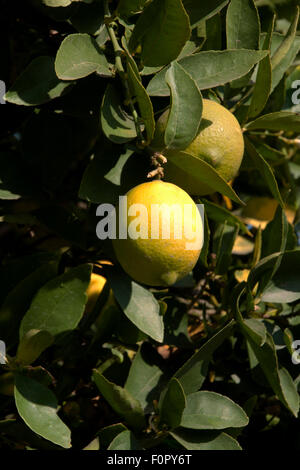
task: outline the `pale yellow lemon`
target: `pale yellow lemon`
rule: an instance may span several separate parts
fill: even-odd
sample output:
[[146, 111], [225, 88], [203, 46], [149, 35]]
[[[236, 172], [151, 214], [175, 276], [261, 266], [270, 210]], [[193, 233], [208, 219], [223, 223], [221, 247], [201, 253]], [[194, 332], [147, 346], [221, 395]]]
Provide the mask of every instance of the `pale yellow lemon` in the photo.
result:
[[[236, 176], [241, 164], [244, 152], [244, 143], [242, 131], [238, 121], [232, 113], [223, 106], [213, 101], [207, 99], [203, 99], [203, 112], [198, 134], [192, 142], [184, 151], [196, 157], [205, 161], [215, 168], [220, 175], [228, 182]], [[166, 110], [160, 117], [156, 124], [156, 129], [153, 141], [151, 145], [156, 150], [162, 151], [169, 161], [165, 166], [165, 180], [173, 183], [186, 190], [189, 194], [196, 195], [203, 195], [215, 192], [215, 189], [205, 182], [200, 183], [191, 175], [171, 162], [175, 151], [170, 152], [164, 148], [164, 134], [168, 120], [169, 110]]]
[[152, 286], [166, 286], [171, 285], [191, 271], [194, 267], [199, 257], [203, 241], [203, 227], [201, 215], [195, 203], [187, 193], [176, 185], [158, 180], [143, 183], [130, 190], [127, 194], [127, 209], [121, 217], [122, 224], [127, 226], [129, 235], [132, 228], [135, 228], [135, 239], [127, 235], [127, 239], [119, 239], [113, 240], [113, 246], [118, 260], [125, 271], [135, 280], [140, 283]]

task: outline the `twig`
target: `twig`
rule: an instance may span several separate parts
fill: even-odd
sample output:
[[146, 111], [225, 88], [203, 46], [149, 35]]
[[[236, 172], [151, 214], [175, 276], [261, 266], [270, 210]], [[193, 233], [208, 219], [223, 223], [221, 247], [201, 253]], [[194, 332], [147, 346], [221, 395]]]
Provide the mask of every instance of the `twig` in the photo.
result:
[[166, 163], [167, 163], [167, 158], [159, 152], [155, 152], [151, 157], [151, 164], [156, 168], [147, 174], [147, 178], [163, 179], [164, 175], [164, 170], [162, 165]]

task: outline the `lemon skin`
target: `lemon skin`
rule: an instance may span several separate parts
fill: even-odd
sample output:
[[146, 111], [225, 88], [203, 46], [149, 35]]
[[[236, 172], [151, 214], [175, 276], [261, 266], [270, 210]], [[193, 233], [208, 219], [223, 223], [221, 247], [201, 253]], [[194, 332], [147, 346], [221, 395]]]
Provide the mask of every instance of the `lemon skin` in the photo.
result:
[[92, 272], [89, 285], [87, 290], [86, 293], [88, 299], [85, 308], [85, 313], [89, 313], [92, 311], [96, 304], [97, 300], [105, 285], [107, 281], [106, 278], [98, 274]]
[[[171, 285], [191, 271], [195, 265], [199, 257], [203, 240], [203, 226], [201, 217], [198, 209], [191, 197], [183, 190], [176, 185], [158, 180], [140, 184], [132, 189], [127, 194], [127, 210], [133, 204], [143, 204], [147, 209], [148, 230], [147, 234], [148, 238], [136, 238], [118, 239], [113, 240], [113, 245], [116, 256], [123, 269], [137, 282], [151, 286], [166, 286]], [[194, 239], [189, 239], [186, 235], [186, 225], [182, 226], [182, 238], [173, 237], [178, 233], [175, 229], [177, 223], [181, 224], [170, 209], [170, 235], [168, 239], [164, 238], [162, 227], [166, 220], [161, 211], [159, 215], [159, 238], [151, 238], [151, 226], [152, 222], [151, 211], [151, 204], [167, 204], [169, 208], [176, 203], [183, 209], [185, 204], [191, 205], [191, 213], [189, 218], [187, 217], [185, 223], [194, 235]], [[127, 211], [122, 221], [129, 227], [130, 223], [140, 215], [130, 216]], [[197, 239], [193, 249], [187, 249], [187, 243], [193, 243]], [[143, 222], [144, 212], [141, 217]]]
[[[184, 151], [196, 157], [205, 161], [215, 168], [219, 174], [228, 182], [236, 176], [241, 164], [244, 152], [244, 141], [242, 131], [238, 121], [232, 113], [223, 106], [213, 101], [207, 99], [203, 99], [203, 109], [201, 122], [198, 135]], [[212, 188], [207, 184], [197, 181], [194, 177], [172, 163], [172, 153], [164, 148], [164, 133], [167, 125], [169, 110], [166, 110], [157, 121], [155, 134], [151, 147], [156, 150], [162, 151], [168, 159], [168, 163], [164, 167], [166, 181], [174, 183], [193, 195], [203, 195], [215, 192], [214, 188]]]

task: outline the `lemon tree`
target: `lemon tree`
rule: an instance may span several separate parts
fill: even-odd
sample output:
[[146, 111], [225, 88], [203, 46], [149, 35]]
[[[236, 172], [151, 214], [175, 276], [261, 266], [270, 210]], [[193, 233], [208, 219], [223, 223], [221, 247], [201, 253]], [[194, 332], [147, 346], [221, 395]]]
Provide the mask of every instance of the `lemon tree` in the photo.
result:
[[[299, 450], [299, 413], [300, 237], [300, 135], [299, 0], [99, 0], [13, 0], [1, 3], [0, 154], [0, 450], [125, 450], [183, 457], [192, 450], [258, 450], [264, 453], [278, 449]], [[107, 464], [107, 453], [98, 452], [97, 458]]]

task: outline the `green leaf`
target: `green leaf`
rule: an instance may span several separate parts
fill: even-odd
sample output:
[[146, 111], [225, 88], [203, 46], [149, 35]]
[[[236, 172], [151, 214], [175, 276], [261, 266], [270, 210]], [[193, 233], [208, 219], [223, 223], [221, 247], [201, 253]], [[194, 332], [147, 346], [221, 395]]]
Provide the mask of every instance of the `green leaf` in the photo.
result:
[[138, 428], [142, 428], [145, 424], [144, 419], [144, 415], [143, 410], [139, 401], [132, 397], [132, 395], [125, 389], [109, 381], [101, 374], [95, 369], [93, 371], [93, 379], [97, 386], [100, 392], [116, 413], [123, 417], [128, 424], [134, 427]]
[[20, 339], [30, 330], [35, 329], [44, 330], [54, 335], [71, 330], [76, 328], [83, 314], [87, 298], [86, 293], [90, 280], [92, 265], [86, 264], [70, 269], [63, 274], [50, 281], [41, 288], [33, 300], [29, 309], [23, 319], [20, 328]]
[[248, 424], [249, 420], [246, 414], [240, 406], [227, 397], [214, 392], [204, 391], [200, 391], [188, 395], [186, 401], [186, 407], [183, 412], [181, 423], [181, 426], [192, 429], [212, 429], [216, 430], [223, 429], [230, 427], [242, 427]]
[[151, 3], [147, 4], [137, 22], [130, 38], [129, 47], [131, 52], [135, 52], [140, 44], [142, 48], [141, 56], [145, 66], [161, 66], [169, 63], [173, 60], [177, 58], [184, 45], [190, 36], [190, 29], [189, 18], [182, 5], [182, 0], [153, 0]]
[[245, 144], [246, 150], [258, 170], [263, 176], [268, 187], [270, 191], [274, 197], [279, 203], [283, 207], [284, 205], [273, 171], [271, 167], [258, 151], [248, 138], [245, 138]]
[[262, 300], [266, 302], [271, 302], [286, 303], [293, 302], [300, 299], [300, 273], [299, 269], [300, 257], [300, 249], [295, 249], [297, 250], [287, 251], [282, 254], [276, 265], [277, 269], [274, 275], [274, 266], [272, 270], [273, 276], [266, 287], [262, 296]]
[[[272, 74], [271, 59], [269, 54], [263, 59], [261, 60], [259, 64], [255, 83], [252, 95], [249, 109], [248, 116], [252, 118], [256, 116], [261, 113], [265, 106], [267, 102], [269, 96], [271, 92]], [[271, 40], [274, 28], [275, 20], [275, 16], [274, 16], [269, 28], [268, 32], [265, 38], [262, 49], [265, 50], [270, 50], [271, 44]]]
[[186, 404], [186, 398], [182, 387], [178, 379], [172, 378], [169, 383], [167, 389], [162, 394], [160, 399], [159, 406], [160, 423], [167, 425], [171, 429], [177, 428], [180, 424], [182, 419], [182, 415]]
[[127, 317], [142, 331], [158, 342], [162, 342], [164, 335], [164, 328], [162, 316], [160, 314], [160, 308], [158, 302], [149, 290], [144, 288], [130, 279], [126, 274], [115, 269], [107, 270], [108, 279], [117, 301]]
[[137, 134], [134, 121], [122, 108], [122, 99], [120, 94], [113, 84], [108, 84], [102, 100], [101, 111], [101, 123], [102, 129], [106, 137], [114, 143], [121, 144], [135, 138]]
[[100, 442], [100, 446], [101, 450], [106, 449], [116, 436], [127, 429], [124, 424], [120, 423], [118, 423], [102, 428], [98, 433]]
[[86, 33], [94, 35], [97, 35], [96, 41], [99, 45], [99, 37], [97, 36], [103, 32], [104, 37], [108, 38], [108, 34], [105, 25], [103, 24], [104, 20], [104, 15], [103, 0], [93, 0], [93, 2], [89, 5], [80, 2], [77, 7], [74, 13], [69, 20], [71, 23], [79, 33]]
[[100, 446], [99, 439], [97, 436], [96, 438], [92, 440], [89, 444], [82, 449], [83, 450], [91, 451], [92, 450], [100, 450]]
[[293, 112], [281, 111], [264, 115], [249, 123], [245, 127], [249, 130], [254, 130], [261, 129], [279, 131], [284, 131], [299, 132], [300, 120], [300, 115]]
[[[231, 0], [227, 9], [226, 24], [227, 48], [230, 49], [243, 49], [256, 50], [259, 48], [260, 30], [260, 22], [257, 8], [253, 0]], [[240, 88], [247, 85], [251, 76], [251, 71], [243, 77], [230, 83], [232, 88]]]
[[152, 140], [155, 128], [155, 124], [152, 103], [145, 89], [142, 84], [140, 76], [136, 74], [129, 60], [127, 62], [127, 69], [129, 84], [130, 89], [132, 97], [136, 99], [139, 108], [142, 121], [144, 123], [147, 136], [147, 144]]
[[287, 33], [285, 38], [272, 57], [271, 63], [272, 65], [272, 92], [279, 83], [283, 76], [286, 71], [293, 62], [299, 50], [300, 46], [300, 38], [296, 36], [297, 28], [299, 17], [299, 7], [297, 7], [294, 18]]
[[205, 210], [204, 213], [204, 240], [199, 259], [204, 266], [206, 267], [208, 266], [207, 257], [208, 259], [209, 249], [210, 235], [210, 231], [207, 214]]
[[198, 430], [194, 430], [179, 428], [174, 431], [170, 433], [178, 443], [179, 442], [184, 448], [190, 450], [242, 450], [238, 442], [229, 435], [223, 432], [212, 431]]
[[118, 6], [116, 11], [117, 15], [123, 18], [127, 18], [133, 15], [142, 11], [147, 1], [148, 0], [119, 0]]
[[158, 394], [164, 383], [167, 379], [163, 373], [161, 356], [147, 343], [143, 343], [136, 354], [131, 366], [129, 372], [125, 385], [125, 389], [136, 399], [141, 403], [143, 409], [147, 409], [150, 406], [152, 406], [153, 399], [157, 398]]
[[74, 80], [82, 78], [94, 72], [96, 72], [106, 77], [110, 77], [111, 75], [108, 63], [103, 52], [92, 37], [87, 34], [70, 34], [62, 42], [58, 50], [55, 61], [55, 69], [58, 77], [63, 80]]
[[269, 222], [262, 233], [262, 257], [265, 257], [273, 253], [280, 252], [284, 252], [286, 247], [287, 240], [288, 234], [288, 224], [286, 216], [284, 211], [281, 206], [278, 206], [275, 213], [273, 220]]
[[202, 199], [205, 207], [205, 211], [208, 217], [213, 220], [220, 223], [225, 223], [225, 220], [228, 225], [234, 226], [238, 225], [239, 229], [245, 234], [250, 235], [250, 233], [248, 229], [238, 216], [237, 216], [223, 207], [219, 205], [215, 204], [208, 200]]
[[253, 351], [268, 381], [274, 392], [282, 403], [291, 411], [293, 415], [297, 417], [299, 406], [299, 396], [295, 385], [288, 372], [283, 368], [279, 369], [278, 360], [273, 339], [271, 335], [267, 333], [265, 342], [261, 347], [256, 343], [249, 334], [247, 330], [244, 330], [245, 335], [250, 344]]
[[58, 79], [54, 67], [54, 58], [47, 56], [42, 56], [36, 58], [28, 65], [17, 79], [13, 85], [8, 91], [5, 96], [5, 100], [18, 105], [31, 106], [43, 104], [63, 94], [73, 86], [69, 82], [64, 82]]
[[221, 224], [218, 228], [215, 235], [215, 247], [213, 247], [214, 253], [216, 253], [217, 259], [216, 266], [215, 270], [217, 274], [226, 274], [231, 263], [231, 255], [234, 243], [236, 239], [238, 232], [238, 225], [233, 226], [229, 225], [225, 222], [225, 224]]
[[249, 49], [253, 50], [258, 49], [259, 45], [260, 29], [259, 17], [258, 14], [257, 9], [253, 0], [231, 0], [227, 10], [226, 23], [227, 47], [229, 49]]
[[55, 395], [47, 388], [38, 382], [18, 373], [15, 378], [15, 400], [17, 409], [19, 414], [29, 428], [39, 435], [48, 440], [65, 448], [71, 448], [70, 438], [71, 437], [69, 428], [65, 425], [57, 415], [57, 401]]
[[232, 320], [223, 328], [203, 344], [197, 352], [186, 362], [183, 365], [174, 375], [180, 382], [186, 395], [198, 390], [202, 385], [206, 376], [208, 363], [211, 359], [213, 353], [223, 342], [227, 337], [231, 335], [233, 327], [235, 322]]
[[263, 346], [264, 342], [265, 344], [267, 332], [265, 326], [262, 321], [255, 319], [249, 318], [251, 319], [245, 319], [243, 323], [243, 328], [246, 329], [249, 335], [258, 346]]
[[18, 329], [23, 316], [29, 307], [33, 297], [40, 288], [57, 274], [58, 260], [54, 260], [46, 263], [28, 275], [11, 290], [1, 307], [0, 323], [1, 337], [6, 342], [7, 347], [14, 344], [18, 338]]
[[55, 7], [53, 8], [60, 7], [64, 7], [69, 6], [72, 2], [79, 1], [77, 0], [41, 0], [41, 2], [45, 5], [49, 7]]
[[40, 356], [42, 352], [46, 349], [53, 343], [54, 339], [52, 335], [48, 331], [36, 330], [32, 329], [27, 332], [23, 337], [19, 344], [17, 352], [16, 358], [19, 363], [23, 365], [29, 365], [34, 362]]
[[140, 444], [137, 440], [132, 432], [128, 430], [125, 430], [117, 435], [110, 444], [107, 450], [111, 451], [112, 450], [116, 451], [119, 450], [142, 450], [142, 448]]
[[183, 0], [183, 5], [187, 12], [190, 18], [190, 22], [192, 27], [196, 26], [201, 22], [212, 17], [218, 13], [221, 9], [225, 7], [229, 0], [212, 0], [209, 2], [202, 2], [191, 0]]
[[175, 170], [170, 166], [180, 168], [186, 177], [186, 180], [190, 179], [194, 184], [198, 184], [200, 189], [203, 186], [211, 188], [212, 192], [217, 191], [227, 196], [231, 199], [240, 204], [244, 204], [232, 188], [212, 166], [204, 160], [196, 157], [186, 152], [182, 151], [167, 150], [164, 152], [169, 161], [165, 166], [165, 174], [168, 179], [168, 168], [173, 171]]
[[256, 293], [257, 296], [262, 293], [266, 285], [273, 275], [273, 271], [275, 264], [281, 262], [282, 257], [284, 253], [274, 253], [260, 260], [251, 270], [248, 277], [247, 281], [250, 291], [254, 288], [257, 283], [259, 283]]
[[[197, 53], [178, 60], [178, 63], [190, 74], [197, 84], [200, 90], [211, 88], [225, 84], [244, 75], [251, 70], [255, 64], [267, 56], [268, 51], [259, 51], [245, 50], [206, 51]], [[168, 68], [165, 68], [156, 74], [149, 83], [147, 89], [148, 93], [153, 96], [168, 96], [170, 92], [165, 80], [165, 75]]]
[[202, 97], [198, 87], [194, 80], [177, 62], [173, 62], [167, 72], [165, 77], [171, 92], [171, 105], [164, 137], [165, 143], [168, 148], [175, 149], [185, 149], [197, 136], [201, 119], [203, 106], [202, 101]]

